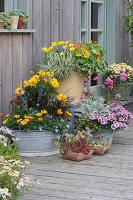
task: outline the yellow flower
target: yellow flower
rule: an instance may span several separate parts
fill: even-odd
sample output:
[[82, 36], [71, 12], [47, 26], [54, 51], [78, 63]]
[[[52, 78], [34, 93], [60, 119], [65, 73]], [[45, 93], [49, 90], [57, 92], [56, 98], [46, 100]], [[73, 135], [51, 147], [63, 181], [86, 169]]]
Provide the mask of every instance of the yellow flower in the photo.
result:
[[39, 75], [43, 77], [45, 74], [46, 73], [42, 70], [41, 69], [38, 73]]
[[58, 44], [58, 46], [62, 46], [64, 43], [64, 41], [59, 41]]
[[8, 120], [9, 119], [7, 119], [3, 121], [3, 124], [6, 124]]
[[33, 119], [33, 117], [31, 115], [27, 118], [32, 119]]
[[62, 101], [61, 102], [65, 103], [67, 99], [67, 96], [64, 94], [59, 94], [57, 97], [58, 101]]
[[0, 113], [0, 116], [4, 115], [2, 114], [4, 113]]
[[60, 55], [64, 55], [63, 51], [62, 53], [61, 51]]
[[25, 119], [28, 119], [30, 117], [28, 116], [24, 116]]
[[95, 61], [100, 63], [101, 62], [100, 59], [96, 58], [98, 59]]
[[59, 87], [59, 83], [56, 78], [54, 78], [50, 80], [50, 82], [52, 86], [52, 87], [57, 88]]
[[10, 115], [11, 114], [7, 114], [6, 116], [5, 114], [5, 117], [9, 117]]
[[57, 43], [55, 42], [50, 43], [53, 45], [51, 46], [56, 46]]
[[72, 47], [68, 50], [73, 51], [76, 49], [73, 47]]
[[72, 113], [66, 112], [67, 115], [72, 116]]
[[62, 47], [65, 49], [67, 49], [68, 45], [66, 45]]
[[38, 118], [38, 121], [42, 121], [43, 119], [42, 118]]
[[43, 46], [42, 51], [46, 52], [50, 51], [46, 48], [48, 47], [44, 47]]
[[20, 117], [20, 115], [14, 115], [14, 116], [16, 119]]
[[80, 57], [82, 55], [80, 53], [76, 52], [76, 56]]
[[89, 54], [89, 52], [86, 52], [84, 56], [86, 58], [88, 58]]
[[65, 44], [69, 44], [69, 41], [66, 41]]
[[82, 43], [84, 41], [78, 41], [78, 43]]
[[21, 121], [19, 122], [23, 125], [25, 125], [31, 120], [27, 119], [22, 120], [24, 121]]
[[62, 113], [63, 115], [62, 109], [58, 109], [57, 112], [57, 113], [61, 115]]
[[34, 72], [32, 71], [29, 72], [32, 74], [34, 74]]
[[36, 116], [38, 117], [42, 116], [42, 113], [37, 113]]
[[16, 89], [15, 92], [17, 95], [23, 95], [24, 94], [24, 90], [23, 89], [19, 87], [19, 88]]
[[69, 46], [72, 47], [75, 45], [72, 43], [70, 43]]
[[19, 119], [19, 120], [16, 121], [18, 122], [23, 121], [21, 120], [23, 119]]
[[53, 47], [49, 47], [48, 51], [49, 50], [54, 50], [54, 48]]
[[45, 110], [41, 110], [41, 113], [46, 114], [47, 114], [47, 111]]

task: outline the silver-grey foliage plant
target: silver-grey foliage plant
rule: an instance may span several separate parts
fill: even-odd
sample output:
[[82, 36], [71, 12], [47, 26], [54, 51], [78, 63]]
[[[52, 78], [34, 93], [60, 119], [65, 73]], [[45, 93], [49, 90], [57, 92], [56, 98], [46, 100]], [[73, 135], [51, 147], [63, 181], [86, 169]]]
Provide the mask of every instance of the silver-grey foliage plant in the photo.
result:
[[95, 100], [94, 100], [90, 98], [88, 98], [85, 102], [81, 103], [81, 112], [80, 116], [84, 116], [96, 113], [100, 113], [98, 114], [110, 112], [110, 106], [106, 105], [105, 107], [104, 101], [105, 101], [103, 97], [96, 97]]
[[79, 67], [75, 64], [74, 63], [74, 58], [69, 50], [68, 52], [67, 52], [63, 55], [59, 55], [61, 54], [54, 52], [56, 51], [49, 51], [49, 53], [47, 54], [45, 54], [45, 56], [42, 61], [42, 64], [40, 66], [43, 71], [48, 72], [54, 72], [55, 77], [58, 78], [63, 78], [67, 77], [73, 73], [71, 72], [78, 71], [79, 71]]

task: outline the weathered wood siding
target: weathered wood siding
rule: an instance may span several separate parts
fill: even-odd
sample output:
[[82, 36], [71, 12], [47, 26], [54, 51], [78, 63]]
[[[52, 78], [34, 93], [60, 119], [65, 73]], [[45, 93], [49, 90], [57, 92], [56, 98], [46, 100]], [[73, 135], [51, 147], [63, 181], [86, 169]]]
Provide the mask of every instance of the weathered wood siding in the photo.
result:
[[20, 81], [27, 76], [28, 72], [32, 69], [32, 56], [31, 52], [32, 48], [32, 34], [12, 33], [0, 33], [0, 112], [8, 112], [9, 100], [10, 100], [15, 97], [14, 96], [14, 92], [16, 88], [17, 88]]
[[133, 56], [132, 51], [133, 53], [133, 48], [129, 48], [129, 43], [131, 39], [129, 35], [129, 34], [126, 33], [126, 28], [124, 24], [123, 16], [128, 15], [127, 10], [125, 6], [125, 4], [123, 0], [116, 0], [116, 35], [115, 39], [116, 43], [115, 53], [116, 59], [116, 63], [125, 62], [126, 62], [126, 59], [130, 59], [130, 63], [133, 67]]

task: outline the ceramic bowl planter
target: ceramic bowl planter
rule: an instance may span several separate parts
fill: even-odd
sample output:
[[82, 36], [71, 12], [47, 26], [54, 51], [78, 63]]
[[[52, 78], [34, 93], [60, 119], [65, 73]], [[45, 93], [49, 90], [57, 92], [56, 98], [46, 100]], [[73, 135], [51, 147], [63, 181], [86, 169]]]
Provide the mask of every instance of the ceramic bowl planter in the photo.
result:
[[[113, 139], [114, 133], [112, 129], [102, 129], [101, 132], [104, 133], [103, 140], [103, 142], [107, 142], [107, 137], [108, 139], [108, 143], [111, 145], [113, 141]], [[91, 140], [92, 141], [96, 141], [101, 142], [101, 138], [100, 137], [98, 138], [95, 137], [100, 133], [98, 132], [99, 133], [94, 133], [92, 134], [93, 136]]]
[[17, 148], [20, 156], [27, 156], [31, 157], [38, 156], [47, 156], [57, 154], [60, 152], [56, 146], [55, 148], [54, 139], [56, 135], [51, 131], [29, 131], [31, 132], [18, 131], [14, 130], [13, 133], [16, 137], [17, 138], [19, 139]]
[[78, 162], [84, 160], [90, 159], [92, 157], [93, 151], [94, 150], [90, 150], [90, 152], [86, 154], [82, 153], [69, 152], [65, 153], [60, 152], [62, 157], [63, 158], [69, 160], [75, 161]]
[[106, 146], [105, 146], [102, 148], [91, 147], [91, 150], [93, 150], [93, 155], [96, 155], [101, 156], [107, 153], [109, 149], [110, 145]]
[[71, 96], [75, 97], [75, 100], [73, 101], [80, 101], [80, 97], [83, 95], [84, 85], [84, 79], [83, 74], [82, 76], [80, 72], [73, 72], [72, 75], [71, 75], [67, 78], [60, 79], [58, 80], [59, 82], [59, 89], [58, 87], [57, 92], [65, 94], [69, 96]]
[[12, 20], [11, 29], [17, 29], [18, 25], [19, 16], [11, 16]]
[[26, 23], [23, 23], [23, 19], [24, 20], [28, 19], [24, 17], [19, 17], [18, 25], [18, 29], [25, 29], [26, 25]]

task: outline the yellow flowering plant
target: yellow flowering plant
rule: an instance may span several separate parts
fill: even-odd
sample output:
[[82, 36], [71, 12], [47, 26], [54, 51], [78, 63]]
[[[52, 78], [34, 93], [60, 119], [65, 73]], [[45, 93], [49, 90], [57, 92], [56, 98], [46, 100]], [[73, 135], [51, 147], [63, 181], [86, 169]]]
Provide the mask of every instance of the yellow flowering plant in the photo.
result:
[[93, 74], [93, 73], [97, 73], [106, 69], [108, 65], [107, 64], [104, 60], [104, 50], [101, 46], [100, 44], [94, 43], [91, 41], [85, 44], [81, 41], [78, 41], [78, 44], [75, 44], [71, 42], [73, 41], [69, 41], [63, 42], [65, 41], [61, 41], [57, 42], [52, 42], [49, 48], [43, 46], [42, 50], [44, 51], [44, 57], [42, 60], [41, 69], [45, 70], [46, 71], [52, 71], [54, 72], [56, 77], [59, 78], [63, 78], [69, 76], [74, 71], [80, 71], [86, 79], [87, 77], [88, 79], [88, 73]]
[[57, 80], [54, 76], [54, 72], [45, 72], [41, 70], [36, 74], [33, 73], [35, 72], [31, 72], [32, 75], [30, 79], [26, 81], [26, 80], [22, 81], [19, 85], [19, 86], [15, 91], [16, 95], [16, 99], [12, 99], [10, 102], [10, 113], [5, 115], [2, 114], [4, 113], [0, 113], [1, 124], [4, 125], [13, 130], [51, 130], [57, 132], [61, 132], [66, 126], [71, 119], [71, 112], [69, 115], [68, 110], [67, 110], [69, 106], [73, 99], [70, 97], [68, 97], [64, 94], [59, 94], [56, 92], [56, 88], [58, 88], [59, 84]]

